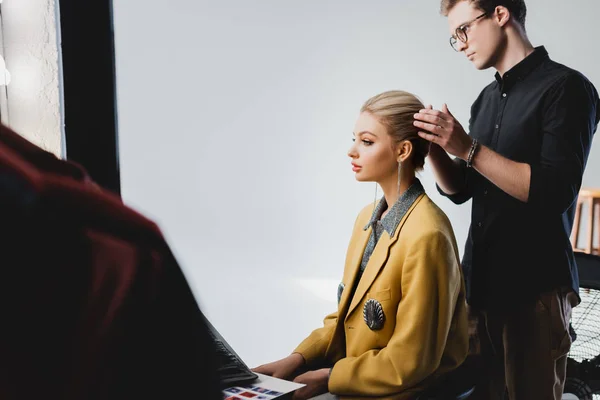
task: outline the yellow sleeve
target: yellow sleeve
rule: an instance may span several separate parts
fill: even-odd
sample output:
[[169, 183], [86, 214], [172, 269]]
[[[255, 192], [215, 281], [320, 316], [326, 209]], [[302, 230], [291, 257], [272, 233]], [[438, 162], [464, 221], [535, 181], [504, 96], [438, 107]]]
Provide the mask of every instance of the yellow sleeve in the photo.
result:
[[316, 329], [304, 340], [301, 343], [294, 351], [301, 354], [304, 358], [307, 364], [324, 361], [324, 357], [327, 349], [332, 340], [338, 318], [338, 313], [337, 311], [325, 317], [323, 327]]
[[[341, 395], [360, 395], [383, 396], [398, 393], [413, 387], [436, 371], [440, 364], [442, 355], [446, 346], [446, 340], [451, 326], [456, 303], [461, 289], [462, 278], [452, 240], [442, 232], [430, 232], [415, 242], [403, 261], [401, 280], [402, 298], [398, 304], [396, 324], [393, 334], [387, 346], [379, 350], [371, 350], [357, 357], [347, 357], [340, 360], [333, 367], [328, 384], [330, 392]], [[385, 268], [394, 268], [389, 265]]]

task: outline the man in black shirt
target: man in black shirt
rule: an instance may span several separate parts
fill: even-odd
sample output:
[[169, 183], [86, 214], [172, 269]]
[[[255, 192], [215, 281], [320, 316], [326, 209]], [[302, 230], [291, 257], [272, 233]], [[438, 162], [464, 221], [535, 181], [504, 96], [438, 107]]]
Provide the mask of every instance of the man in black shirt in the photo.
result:
[[526, 6], [523, 0], [441, 0], [442, 13], [447, 16], [451, 34], [450, 45], [458, 52], [464, 53], [477, 69], [493, 68], [497, 71], [494, 81], [483, 90], [472, 107], [468, 135], [444, 104], [441, 110], [426, 109], [415, 115], [415, 126], [422, 130], [420, 135], [432, 142], [429, 158], [435, 173], [440, 193], [459, 205], [472, 198], [472, 219], [462, 263], [467, 284], [468, 302], [477, 325], [481, 357], [484, 363], [485, 378], [478, 386], [476, 398], [502, 399], [506, 385], [511, 399], [560, 399], [564, 384], [567, 356], [571, 343], [568, 330], [571, 308], [579, 302], [579, 281], [570, 240], [576, 202], [593, 137], [600, 118], [600, 103], [596, 89], [581, 73], [551, 60], [544, 46], [534, 48], [527, 37], [525, 29]]

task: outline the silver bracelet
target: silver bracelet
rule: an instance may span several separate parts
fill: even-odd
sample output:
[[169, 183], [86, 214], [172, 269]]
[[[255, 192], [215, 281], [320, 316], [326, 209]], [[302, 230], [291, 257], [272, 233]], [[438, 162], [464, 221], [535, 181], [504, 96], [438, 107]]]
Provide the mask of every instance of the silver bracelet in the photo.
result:
[[471, 146], [466, 162], [466, 166], [467, 168], [471, 168], [474, 155], [478, 147], [478, 143], [477, 139], [473, 139]]

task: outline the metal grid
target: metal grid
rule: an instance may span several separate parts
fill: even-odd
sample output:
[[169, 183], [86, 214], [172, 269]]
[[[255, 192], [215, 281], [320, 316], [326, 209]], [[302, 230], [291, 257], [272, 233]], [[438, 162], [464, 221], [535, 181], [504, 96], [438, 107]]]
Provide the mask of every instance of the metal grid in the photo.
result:
[[[573, 308], [572, 315], [572, 325], [577, 335], [576, 339], [572, 344], [569, 356], [580, 363], [585, 359], [589, 360], [600, 355], [600, 290], [584, 288], [580, 288], [581, 303], [577, 307]], [[600, 400], [600, 394], [593, 394], [593, 400]]]
[[580, 290], [581, 302], [577, 307], [573, 308], [572, 315], [572, 323], [577, 335], [577, 339], [573, 342], [569, 356], [579, 362], [585, 359], [592, 359], [600, 354], [600, 306], [600, 290], [581, 288]]

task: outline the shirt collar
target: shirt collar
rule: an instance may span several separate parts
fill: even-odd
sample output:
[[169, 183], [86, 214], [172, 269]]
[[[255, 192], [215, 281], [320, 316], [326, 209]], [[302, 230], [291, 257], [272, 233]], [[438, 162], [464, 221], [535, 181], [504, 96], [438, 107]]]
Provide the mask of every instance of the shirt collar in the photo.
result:
[[414, 202], [420, 195], [424, 193], [424, 189], [419, 179], [415, 178], [415, 182], [403, 193], [383, 219], [380, 217], [388, 207], [385, 197], [382, 198], [374, 209], [370, 220], [367, 225], [363, 228], [365, 231], [381, 220], [381, 224], [391, 237], [393, 236], [400, 222]]
[[535, 48], [533, 52], [520, 62], [514, 66], [502, 76], [496, 71], [495, 78], [498, 83], [499, 90], [505, 91], [516, 82], [523, 79], [536, 68], [545, 60], [549, 58], [548, 52], [543, 45]]

